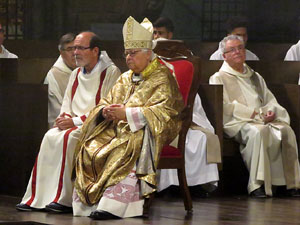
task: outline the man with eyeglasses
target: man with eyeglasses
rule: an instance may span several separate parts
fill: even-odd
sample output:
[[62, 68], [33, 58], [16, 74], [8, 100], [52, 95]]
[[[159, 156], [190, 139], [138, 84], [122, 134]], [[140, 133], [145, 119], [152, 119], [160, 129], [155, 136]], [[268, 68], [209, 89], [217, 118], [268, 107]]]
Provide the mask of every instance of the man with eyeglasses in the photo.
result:
[[31, 211], [45, 209], [52, 212], [61, 213], [72, 212], [72, 201], [73, 185], [71, 179], [75, 147], [76, 147], [83, 123], [89, 115], [89, 111], [97, 105], [101, 98], [105, 97], [120, 75], [120, 71], [114, 64], [105, 51], [101, 51], [101, 43], [99, 37], [91, 32], [82, 32], [74, 39], [74, 46], [68, 46], [70, 52], [74, 51], [75, 59], [77, 68], [71, 74], [65, 93], [59, 116], [56, 118], [54, 127], [47, 132], [44, 137], [41, 144], [40, 150], [35, 162], [25, 195], [23, 197], [21, 204], [16, 205], [16, 208], [21, 211]]
[[2, 27], [1, 23], [0, 25], [0, 58], [18, 58], [18, 56], [14, 54], [9, 52], [3, 45], [4, 39], [5, 39], [4, 30]]
[[49, 128], [52, 128], [55, 122], [55, 120], [59, 115], [64, 95], [70, 76], [72, 72], [77, 66], [76, 66], [74, 50], [74, 43], [75, 35], [71, 33], [67, 33], [60, 38], [58, 48], [60, 55], [56, 62], [54, 64], [49, 71], [44, 81], [44, 84], [48, 84], [48, 124]]
[[[247, 32], [248, 22], [246, 18], [242, 16], [235, 16], [228, 19], [226, 24], [227, 26], [227, 35], [236, 35], [241, 37], [246, 45], [246, 44], [248, 40], [248, 34]], [[224, 60], [222, 51], [221, 50], [220, 43], [219, 46], [218, 50], [213, 53], [210, 57], [210, 60]], [[259, 60], [259, 58], [253, 53], [250, 50], [246, 49], [246, 60]]]
[[75, 190], [73, 197], [73, 216], [88, 216], [93, 219], [99, 220], [123, 218], [143, 215], [144, 199], [156, 190], [156, 168], [162, 147], [176, 137], [181, 127], [180, 114], [184, 105], [175, 78], [165, 66], [161, 65], [158, 59], [152, 50], [153, 27], [149, 20], [145, 18], [141, 24], [129, 16], [123, 27], [124, 46], [127, 66], [130, 70], [122, 74], [106, 98], [101, 99], [100, 103], [90, 114], [83, 128], [83, 132], [76, 153], [75, 171], [76, 169]]
[[231, 35], [224, 38], [221, 42], [221, 49], [223, 53], [224, 62], [220, 70], [211, 77], [209, 81], [210, 84], [223, 84], [223, 119], [224, 131], [227, 136], [234, 139], [240, 143], [240, 151], [243, 159], [249, 171], [248, 193], [253, 197], [263, 198], [274, 195], [272, 186], [286, 186], [286, 195], [291, 196], [300, 196], [299, 190], [300, 186], [300, 177], [297, 144], [295, 134], [289, 125], [290, 119], [286, 110], [278, 104], [274, 96], [267, 87], [263, 78], [256, 72], [251, 69], [245, 62], [245, 49], [243, 39], [235, 35]]

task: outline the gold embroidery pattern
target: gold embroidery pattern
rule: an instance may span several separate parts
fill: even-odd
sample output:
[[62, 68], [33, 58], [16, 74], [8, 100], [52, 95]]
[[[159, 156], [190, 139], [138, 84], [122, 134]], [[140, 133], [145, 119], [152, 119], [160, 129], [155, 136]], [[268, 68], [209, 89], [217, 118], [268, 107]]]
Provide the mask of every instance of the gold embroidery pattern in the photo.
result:
[[[75, 159], [76, 179], [74, 185], [77, 193], [80, 199], [84, 204], [91, 205], [96, 204], [100, 199], [107, 188], [118, 183], [126, 177], [134, 166], [140, 161], [137, 166], [137, 170], [146, 172], [136, 174], [143, 187], [140, 194], [145, 197], [156, 189], [156, 183], [155, 170], [162, 147], [178, 134], [181, 124], [179, 114], [183, 107], [183, 103], [181, 95], [177, 88], [175, 79], [171, 76], [167, 68], [159, 63], [158, 59], [154, 59], [142, 73], [145, 78], [140, 84], [136, 85], [136, 89], [131, 94], [132, 80], [132, 72], [127, 72], [122, 75], [109, 94], [106, 98], [101, 99], [100, 104], [91, 112], [83, 129]], [[126, 107], [140, 107], [147, 121], [148, 126], [152, 136], [153, 144], [154, 153], [151, 161], [149, 156], [150, 152], [149, 148], [143, 148], [145, 129], [141, 129], [135, 132], [131, 132], [127, 122], [121, 121], [114, 123], [105, 120], [95, 127], [93, 127], [99, 111], [105, 106], [111, 104], [120, 104], [127, 98]], [[153, 159], [154, 166], [154, 170], [149, 169], [148, 165], [152, 164]]]
[[146, 80], [149, 76], [150, 75], [157, 69], [160, 64], [159, 60], [156, 57], [144, 70], [143, 72], [142, 70], [142, 74], [141, 72], [143, 79], [145, 79]]
[[134, 21], [132, 17], [130, 17], [128, 18], [127, 29], [127, 35], [126, 40], [131, 40], [133, 36], [133, 25]]
[[[152, 47], [152, 42], [150, 41], [137, 40], [135, 41], [125, 41], [124, 44], [125, 49], [131, 49], [140, 48], [144, 48], [151, 49]], [[128, 36], [127, 37], [128, 39]]]

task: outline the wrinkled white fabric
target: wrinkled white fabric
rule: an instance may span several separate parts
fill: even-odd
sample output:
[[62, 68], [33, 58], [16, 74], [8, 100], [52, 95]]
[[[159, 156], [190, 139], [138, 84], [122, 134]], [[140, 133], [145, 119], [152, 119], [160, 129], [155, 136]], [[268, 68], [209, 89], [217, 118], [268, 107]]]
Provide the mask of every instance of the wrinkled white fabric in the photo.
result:
[[[217, 181], [219, 180], [217, 164], [214, 163], [208, 164], [206, 160], [206, 136], [202, 131], [189, 129], [186, 137], [185, 156], [185, 165], [187, 181], [188, 185], [191, 186], [199, 185], [207, 183], [212, 183], [213, 185], [217, 185]], [[202, 105], [201, 100], [199, 95], [197, 94], [195, 99], [193, 111], [193, 122], [199, 126], [207, 129], [214, 133], [214, 129], [207, 118]], [[177, 169], [162, 169], [160, 172], [158, 191], [162, 191], [171, 185], [179, 185], [177, 173]]]

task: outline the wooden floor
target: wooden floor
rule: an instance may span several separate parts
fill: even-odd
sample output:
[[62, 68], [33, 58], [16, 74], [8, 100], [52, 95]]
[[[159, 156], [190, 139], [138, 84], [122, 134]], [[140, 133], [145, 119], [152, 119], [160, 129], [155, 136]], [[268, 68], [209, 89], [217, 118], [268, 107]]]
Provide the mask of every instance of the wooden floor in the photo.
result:
[[[0, 225], [13, 224], [46, 224], [69, 225], [95, 225], [99, 224], [104, 225], [108, 224], [121, 225], [138, 225], [142, 224], [165, 225], [195, 225], [204, 224], [211, 225], [215, 224], [220, 225], [280, 225], [300, 224], [300, 198], [270, 198], [262, 200], [258, 199], [254, 199], [244, 196], [222, 197], [214, 197], [203, 199], [193, 199], [194, 209], [192, 216], [187, 216], [183, 207], [183, 203], [180, 198], [175, 198], [165, 197], [155, 198], [149, 219], [136, 218], [132, 218], [120, 220], [100, 221], [94, 221], [87, 217], [73, 217], [72, 214], [51, 214], [44, 212], [19, 212], [15, 210], [15, 204], [19, 202], [19, 198], [4, 196], [0, 196]], [[32, 221], [25, 223], [19, 223], [16, 221]]]

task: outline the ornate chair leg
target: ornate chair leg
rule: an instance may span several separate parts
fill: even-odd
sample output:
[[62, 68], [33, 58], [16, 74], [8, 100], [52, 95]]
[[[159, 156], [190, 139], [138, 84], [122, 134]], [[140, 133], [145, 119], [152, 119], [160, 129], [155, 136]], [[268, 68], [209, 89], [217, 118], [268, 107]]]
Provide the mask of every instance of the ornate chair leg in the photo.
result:
[[178, 174], [178, 177], [180, 189], [182, 195], [184, 199], [184, 205], [187, 212], [188, 213], [192, 213], [192, 207], [193, 209], [192, 202], [192, 201], [189, 189], [187, 184], [185, 170], [183, 167], [183, 169], [179, 169], [177, 170]]

